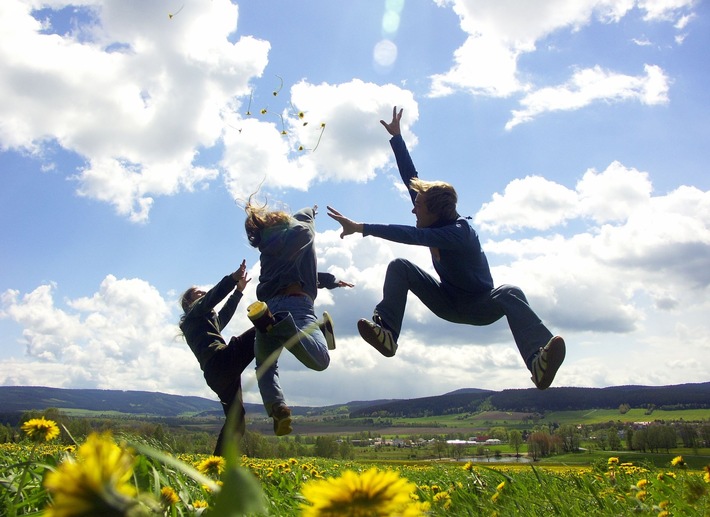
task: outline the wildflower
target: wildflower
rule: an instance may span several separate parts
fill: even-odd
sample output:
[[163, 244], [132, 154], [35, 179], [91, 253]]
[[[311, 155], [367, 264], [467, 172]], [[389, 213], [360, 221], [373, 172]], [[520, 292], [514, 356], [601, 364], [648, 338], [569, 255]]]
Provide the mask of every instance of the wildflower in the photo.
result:
[[59, 435], [60, 431], [57, 425], [54, 421], [45, 419], [44, 417], [27, 420], [20, 428], [34, 441], [40, 441], [44, 438], [44, 441], [49, 441], [55, 438]]
[[463, 467], [464, 470], [468, 471], [472, 471], [474, 470], [474, 466], [473, 462], [468, 461]]
[[658, 517], [669, 517], [671, 515], [669, 511], [664, 510], [660, 512], [659, 511]]
[[303, 485], [302, 494], [311, 505], [302, 505], [304, 517], [337, 515], [342, 516], [385, 516], [394, 515], [407, 516], [422, 515], [422, 507], [410, 501], [410, 494], [415, 491], [415, 485], [395, 472], [389, 471], [381, 471], [376, 468], [372, 468], [361, 474], [348, 470], [338, 478], [310, 481]]
[[133, 497], [137, 491], [131, 483], [134, 459], [131, 454], [117, 445], [109, 433], [101, 434], [92, 433], [78, 449], [76, 460], [69, 457], [60, 464], [57, 469], [48, 473], [44, 482], [45, 487], [52, 495], [53, 502], [44, 514], [48, 517], [70, 517], [84, 515], [122, 515], [137, 504]]
[[451, 501], [450, 494], [447, 491], [441, 492], [435, 494], [433, 499], [435, 503], [442, 506], [446, 509], [450, 508], [452, 503]]
[[208, 508], [208, 504], [206, 501], [202, 500], [197, 500], [193, 502], [193, 506], [195, 509], [204, 508]]
[[301, 119], [303, 119], [305, 117], [305, 113], [302, 111], [301, 110], [298, 114], [298, 118]]
[[260, 113], [263, 115], [267, 113], [267, 109], [266, 108], [262, 108], [264, 109], [261, 109]]
[[685, 466], [685, 463], [682, 456], [676, 456], [671, 462], [671, 466], [676, 467], [681, 467]]
[[703, 478], [706, 483], [710, 483], [710, 465], [706, 465], [704, 468], [705, 472], [704, 473]]
[[225, 460], [220, 456], [210, 456], [203, 460], [197, 465], [197, 469], [203, 474], [207, 475], [218, 476], [224, 471], [225, 467]]
[[615, 465], [619, 463], [619, 458], [617, 457], [609, 457], [607, 462], [609, 466]]
[[648, 483], [648, 480], [646, 479], [642, 479], [638, 481], [636, 485], [639, 489], [643, 489]]
[[502, 491], [505, 486], [506, 482], [504, 481], [502, 481], [496, 488], [497, 491]]
[[648, 494], [648, 492], [644, 490], [640, 490], [640, 491], [636, 493], [636, 498], [641, 501], [644, 501], [646, 498]]
[[501, 496], [501, 492], [497, 491], [496, 491], [491, 498], [492, 503], [496, 503]]
[[160, 496], [161, 502], [164, 507], [169, 507], [178, 503], [180, 499], [176, 493], [172, 488], [168, 486], [161, 487]]

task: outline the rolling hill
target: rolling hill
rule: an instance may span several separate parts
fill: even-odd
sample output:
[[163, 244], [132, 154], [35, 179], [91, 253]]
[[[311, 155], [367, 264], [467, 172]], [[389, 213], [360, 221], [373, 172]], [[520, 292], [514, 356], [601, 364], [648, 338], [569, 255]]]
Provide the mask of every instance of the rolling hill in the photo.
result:
[[[347, 413], [351, 418], [376, 416], [401, 417], [470, 413], [482, 410], [494, 410], [543, 413], [550, 411], [589, 409], [615, 409], [624, 403], [634, 408], [681, 409], [710, 409], [710, 382], [667, 386], [621, 386], [602, 388], [561, 387], [540, 391], [533, 388], [496, 391], [467, 388], [436, 396], [410, 399], [358, 401], [323, 407], [292, 407], [294, 414], [312, 416]], [[174, 395], [157, 392], [15, 386], [0, 386], [0, 418], [13, 420], [25, 411], [52, 408], [63, 410], [81, 410], [104, 413], [169, 417], [212, 414], [222, 415], [220, 402], [199, 397]], [[247, 412], [260, 412], [264, 409], [258, 404], [246, 404]]]

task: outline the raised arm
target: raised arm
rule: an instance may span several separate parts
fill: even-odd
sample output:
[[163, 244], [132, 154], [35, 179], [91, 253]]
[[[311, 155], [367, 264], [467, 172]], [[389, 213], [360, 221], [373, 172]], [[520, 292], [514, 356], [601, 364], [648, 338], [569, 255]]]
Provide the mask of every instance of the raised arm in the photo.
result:
[[392, 121], [388, 123], [381, 119], [380, 122], [392, 137], [390, 142], [402, 180], [409, 191], [412, 202], [414, 204], [417, 193], [409, 188], [411, 179], [418, 176], [417, 172], [401, 134], [400, 126], [400, 122], [403, 112], [403, 108], [398, 111], [396, 105], [393, 109]]

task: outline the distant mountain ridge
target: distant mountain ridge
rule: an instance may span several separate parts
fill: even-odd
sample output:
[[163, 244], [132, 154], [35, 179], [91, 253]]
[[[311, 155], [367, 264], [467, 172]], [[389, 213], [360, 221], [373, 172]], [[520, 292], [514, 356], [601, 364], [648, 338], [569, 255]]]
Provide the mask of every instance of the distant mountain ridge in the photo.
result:
[[[488, 409], [537, 413], [552, 411], [591, 409], [615, 409], [624, 404], [634, 407], [654, 407], [658, 409], [710, 409], [710, 382], [702, 383], [661, 386], [620, 386], [601, 388], [560, 387], [541, 391], [533, 388], [496, 391], [471, 388], [460, 389], [442, 395], [410, 399], [395, 399], [351, 402], [322, 407], [292, 407], [295, 415], [316, 415], [348, 412], [351, 417], [394, 416], [407, 417], [464, 413]], [[173, 395], [158, 392], [14, 386], [0, 386], [0, 414], [5, 415], [49, 408], [70, 409], [168, 417], [211, 413], [222, 414], [220, 402], [200, 397]], [[245, 404], [248, 412], [264, 410], [260, 404]]]

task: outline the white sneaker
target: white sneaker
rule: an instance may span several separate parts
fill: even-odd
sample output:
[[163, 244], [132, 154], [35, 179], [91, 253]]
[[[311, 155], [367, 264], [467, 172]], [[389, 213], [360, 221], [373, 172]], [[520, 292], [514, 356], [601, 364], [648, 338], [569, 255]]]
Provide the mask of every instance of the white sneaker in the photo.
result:
[[328, 312], [323, 312], [323, 322], [320, 327], [325, 337], [327, 345], [328, 350], [335, 350], [336, 346], [335, 342], [334, 329], [334, 325], [333, 321]]

